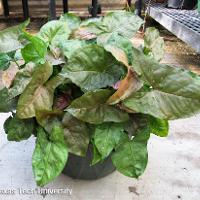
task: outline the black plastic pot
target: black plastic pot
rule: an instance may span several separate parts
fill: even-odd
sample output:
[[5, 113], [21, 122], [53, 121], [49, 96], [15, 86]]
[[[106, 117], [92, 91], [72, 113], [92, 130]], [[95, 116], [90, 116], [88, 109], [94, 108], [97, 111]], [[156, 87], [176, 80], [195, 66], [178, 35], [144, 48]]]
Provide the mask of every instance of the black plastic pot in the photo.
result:
[[181, 8], [190, 10], [194, 8], [196, 6], [197, 2], [197, 0], [168, 0], [168, 7], [170, 8], [174, 8], [178, 9], [176, 8]]
[[96, 165], [92, 166], [90, 166], [92, 159], [92, 148], [93, 147], [89, 146], [88, 151], [86, 157], [82, 157], [71, 154], [69, 154], [69, 156], [67, 164], [63, 171], [63, 175], [64, 174], [75, 179], [93, 180], [101, 178], [106, 176], [116, 170], [112, 163], [111, 158], [112, 157], [109, 157], [104, 161], [101, 163], [97, 163]]

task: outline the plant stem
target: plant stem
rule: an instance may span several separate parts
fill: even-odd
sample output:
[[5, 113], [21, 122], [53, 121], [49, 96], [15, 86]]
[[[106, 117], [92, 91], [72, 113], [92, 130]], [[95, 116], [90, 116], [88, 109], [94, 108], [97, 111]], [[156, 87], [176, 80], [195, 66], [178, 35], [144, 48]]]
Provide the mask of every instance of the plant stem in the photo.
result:
[[15, 57], [13, 60], [20, 70], [20, 66], [19, 65], [15, 59]]

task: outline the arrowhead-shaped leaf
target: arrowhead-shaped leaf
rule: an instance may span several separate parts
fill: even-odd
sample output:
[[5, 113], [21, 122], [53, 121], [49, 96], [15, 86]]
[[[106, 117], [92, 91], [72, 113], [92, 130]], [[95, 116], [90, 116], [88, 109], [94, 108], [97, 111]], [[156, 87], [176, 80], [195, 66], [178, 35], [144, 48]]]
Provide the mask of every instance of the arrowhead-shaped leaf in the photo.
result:
[[40, 32], [39, 30], [38, 36], [42, 39], [48, 44], [51, 51], [56, 58], [59, 58], [61, 53], [59, 47], [60, 42], [62, 42], [68, 39], [71, 32], [71, 31], [68, 26], [68, 24], [62, 21], [56, 20], [52, 20], [54, 21], [50, 21], [41, 27]]
[[93, 137], [94, 141], [94, 145], [95, 145], [98, 151], [101, 155], [101, 159], [103, 159], [107, 157], [113, 150], [118, 144], [125, 133], [124, 130], [123, 125], [119, 123], [120, 124], [114, 123], [104, 123], [95, 127], [94, 135]]
[[66, 13], [62, 15], [61, 16], [59, 20], [63, 22], [67, 23], [68, 27], [72, 30], [74, 30], [78, 28], [81, 22], [81, 19], [76, 15], [72, 13]]
[[134, 54], [133, 64], [132, 67], [147, 84], [157, 90], [167, 93], [172, 94], [183, 97], [194, 99], [199, 99], [200, 97], [200, 76], [197, 75], [185, 69], [167, 65], [160, 64], [156, 61], [146, 56], [141, 52], [138, 50], [133, 48]]
[[19, 41], [19, 36], [20, 36], [22, 32], [26, 27], [29, 23], [29, 21], [25, 21], [25, 22], [19, 25], [9, 28], [6, 29], [0, 32], [0, 53], [7, 53], [13, 51], [14, 51], [23, 47], [23, 46], [20, 40]]
[[98, 18], [93, 18], [87, 19], [83, 21], [82, 22], [79, 28], [73, 32], [72, 37], [73, 38], [79, 39], [82, 40], [90, 40], [95, 38], [99, 35], [103, 33], [107, 32], [107, 27], [104, 26], [102, 22], [102, 18], [100, 17]]
[[31, 34], [24, 32], [22, 36], [28, 41], [28, 43], [22, 50], [21, 48], [21, 53], [23, 58], [26, 62], [26, 63], [30, 62], [39, 63], [43, 64], [45, 61], [45, 57], [47, 53], [47, 44], [42, 40], [39, 37], [31, 35]]
[[36, 146], [33, 155], [32, 160], [32, 164], [34, 176], [38, 186], [43, 186], [47, 184], [56, 178], [62, 171], [67, 161], [68, 155], [67, 145], [65, 144], [63, 130], [60, 126], [55, 126], [52, 131], [48, 139], [46, 132], [41, 128], [39, 128], [37, 134]]
[[125, 66], [129, 67], [132, 63], [133, 56], [132, 43], [128, 38], [125, 38], [117, 33], [107, 33], [100, 35], [97, 39], [97, 44], [98, 44], [104, 47], [106, 51], [110, 52], [118, 61], [123, 63]]
[[128, 38], [132, 38], [134, 35], [139, 29], [143, 23], [143, 20], [139, 17], [131, 12], [121, 11], [116, 11], [114, 12], [110, 12], [104, 17], [94, 21], [88, 21], [85, 23], [81, 23], [81, 25], [79, 29], [74, 33], [74, 38], [88, 40], [95, 38], [102, 34], [107, 33], [115, 33]]
[[107, 52], [101, 47], [97, 45], [93, 44], [85, 47], [81, 48], [74, 52], [73, 56], [70, 57], [68, 64], [65, 65], [62, 71], [62, 75], [67, 78], [71, 79], [72, 82], [82, 88], [86, 90], [92, 90], [102, 88], [109, 86], [111, 86], [118, 81], [119, 81], [124, 74], [124, 67], [117, 62], [111, 54]]
[[62, 21], [56, 20], [52, 20], [54, 21], [49, 21], [49, 22], [42, 26], [38, 34], [39, 37], [49, 44], [52, 49], [56, 47], [59, 43], [59, 42], [64, 40], [64, 41], [68, 39], [70, 32], [71, 32], [68, 26], [68, 24]]
[[102, 90], [98, 90], [86, 93], [82, 96], [74, 100], [71, 104], [66, 110], [70, 113], [75, 117], [83, 121], [88, 122], [94, 124], [100, 124], [104, 122], [123, 122], [128, 120], [128, 114], [120, 110], [113, 106], [110, 106], [105, 104], [108, 99], [112, 93], [110, 90], [106, 89], [100, 89]]
[[17, 116], [20, 118], [30, 118], [35, 116], [35, 111], [38, 110], [51, 110], [51, 109], [53, 102], [53, 96], [52, 91], [51, 91], [44, 85], [51, 75], [53, 71], [52, 66], [48, 63], [46, 63], [42, 65], [38, 65], [33, 74], [32, 79], [30, 82], [27, 86], [23, 93], [20, 97], [18, 101], [17, 112]]
[[133, 178], [137, 178], [141, 175], [142, 175], [146, 167], [148, 161], [147, 142], [150, 136], [150, 132], [148, 128], [139, 131], [135, 137], [131, 140], [127, 142], [124, 143], [117, 148], [116, 152], [113, 153], [112, 157], [112, 161], [114, 165], [118, 171], [126, 176], [132, 177]]
[[154, 89], [146, 92], [139, 92], [131, 97], [124, 100], [124, 105], [136, 112], [139, 112], [152, 115], [153, 116], [162, 119], [174, 119], [186, 117], [190, 116], [199, 112], [200, 98], [200, 77], [197, 75], [187, 70], [171, 66], [165, 65], [160, 64], [152, 59], [144, 55], [140, 51], [133, 48], [134, 54], [133, 64], [133, 68], [139, 75], [143, 81]]
[[123, 103], [125, 106], [137, 112], [151, 115], [157, 118], [170, 120], [175, 119], [187, 117], [198, 113], [200, 110], [200, 101], [199, 99], [189, 98], [177, 95], [171, 94], [156, 90], [152, 90], [154, 91], [146, 92], [139, 92], [124, 100]]
[[164, 54], [164, 42], [163, 38], [160, 37], [159, 32], [156, 28], [152, 27], [146, 29], [144, 40], [144, 53], [147, 55], [151, 55], [158, 61], [159, 61], [163, 58]]
[[107, 28], [107, 32], [113, 33], [111, 32], [113, 32], [117, 33], [122, 36], [129, 38], [132, 38], [134, 35], [139, 29], [143, 23], [143, 20], [132, 12], [120, 11], [116, 11], [118, 12], [110, 12], [107, 14], [105, 16], [102, 21], [103, 23]]
[[13, 116], [11, 116], [5, 121], [4, 126], [5, 133], [7, 134], [7, 139], [10, 141], [14, 141], [18, 142], [23, 140], [27, 140], [33, 133], [34, 135], [35, 127], [35, 123], [33, 119], [20, 119], [15, 115]]
[[59, 45], [60, 48], [65, 57], [69, 59], [77, 49], [81, 48], [87, 45], [85, 41], [75, 40], [65, 40], [67, 41], [62, 41]]
[[[15, 77], [11, 87], [8, 89], [0, 90], [0, 94], [1, 92], [5, 94], [6, 94], [4, 101], [7, 102], [12, 101], [12, 99], [16, 97], [22, 93], [28, 84], [31, 80], [32, 75], [34, 70], [35, 65], [30, 63], [29, 63], [22, 69], [18, 71]], [[8, 100], [5, 100], [6, 99]]]
[[86, 155], [89, 143], [89, 131], [85, 123], [77, 119], [70, 114], [66, 112], [62, 121], [62, 124], [64, 128], [64, 134], [66, 143], [68, 147], [69, 152], [76, 155], [80, 156], [84, 156]]

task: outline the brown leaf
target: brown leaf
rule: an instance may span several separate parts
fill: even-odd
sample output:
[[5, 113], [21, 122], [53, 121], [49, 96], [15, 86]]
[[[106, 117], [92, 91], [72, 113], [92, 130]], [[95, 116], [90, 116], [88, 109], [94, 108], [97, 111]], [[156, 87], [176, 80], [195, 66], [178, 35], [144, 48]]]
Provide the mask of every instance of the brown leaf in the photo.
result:
[[122, 49], [116, 47], [110, 46], [112, 45], [107, 45], [106, 48], [107, 51], [111, 52], [114, 57], [120, 62], [121, 62], [127, 67], [129, 67], [128, 61], [127, 57], [125, 53]]
[[12, 61], [8, 69], [0, 73], [0, 86], [1, 84], [0, 88], [5, 88], [3, 87], [10, 88], [11, 84], [12, 86], [12, 82], [13, 82], [18, 71], [18, 69], [17, 65], [13, 62]]
[[117, 91], [108, 99], [107, 103], [111, 105], [118, 103], [128, 97], [134, 92], [138, 91], [142, 86], [142, 83], [137, 76], [136, 73], [129, 68], [126, 77], [119, 83], [119, 87]]
[[97, 35], [91, 32], [90, 29], [89, 29], [86, 27], [81, 27], [75, 31], [72, 36], [73, 38], [85, 40], [89, 40], [93, 39], [97, 37]]

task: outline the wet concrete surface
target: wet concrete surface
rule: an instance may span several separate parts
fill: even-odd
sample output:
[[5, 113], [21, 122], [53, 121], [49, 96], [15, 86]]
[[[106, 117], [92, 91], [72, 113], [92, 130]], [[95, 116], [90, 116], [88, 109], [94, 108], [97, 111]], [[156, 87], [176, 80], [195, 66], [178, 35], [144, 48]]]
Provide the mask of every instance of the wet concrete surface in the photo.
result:
[[[145, 173], [138, 180], [125, 177], [119, 173], [115, 172], [104, 178], [93, 181], [74, 180], [64, 175], [60, 175], [55, 181], [44, 187], [53, 189], [60, 188], [64, 189], [67, 188], [72, 189], [72, 194], [56, 194], [52, 195], [30, 194], [19, 194], [19, 187], [26, 190], [37, 188], [33, 177], [31, 165], [31, 157], [34, 149], [35, 139], [33, 137], [26, 141], [18, 143], [14, 142], [8, 142], [3, 130], [3, 123], [9, 114], [0, 114], [0, 190], [13, 189], [15, 194], [11, 195], [0, 195], [0, 200], [40, 200], [44, 199], [49, 200], [103, 200], [153, 200], [200, 200], [200, 194], [200, 114], [191, 118], [178, 120], [170, 122], [170, 132], [168, 138], [160, 138], [152, 135], [148, 145], [149, 155], [149, 162]], [[200, 61], [199, 56], [189, 47], [173, 36], [165, 33], [163, 36], [166, 44], [166, 53], [162, 63], [177, 65], [181, 67], [187, 68], [199, 73]], [[139, 44], [143, 41], [139, 34], [134, 40], [135, 44]]]

